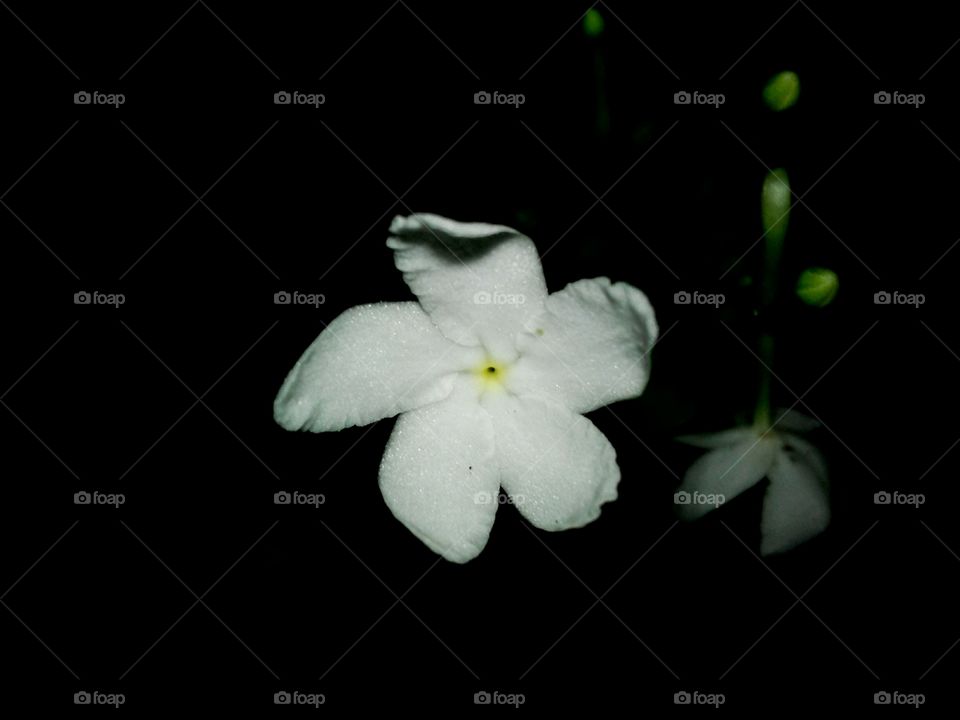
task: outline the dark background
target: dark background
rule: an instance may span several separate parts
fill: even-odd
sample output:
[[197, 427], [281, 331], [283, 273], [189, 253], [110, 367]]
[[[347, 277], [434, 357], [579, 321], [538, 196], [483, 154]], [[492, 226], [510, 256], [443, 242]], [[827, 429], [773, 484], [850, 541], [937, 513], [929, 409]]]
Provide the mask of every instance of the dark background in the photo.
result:
[[[954, 314], [960, 133], [953, 106], [959, 34], [944, 5], [805, 2], [762, 5], [600, 2], [605, 32], [589, 39], [577, 21], [589, 3], [225, 3], [79, 3], [63, 6], [5, 0], [0, 8], [0, 64], [4, 87], [0, 230], [4, 250], [3, 465], [0, 649], [6, 665], [2, 702], [64, 711], [78, 690], [125, 693], [128, 713], [152, 706], [271, 710], [276, 690], [324, 693], [327, 710], [368, 706], [469, 709], [478, 690], [525, 694], [525, 708], [620, 705], [672, 709], [676, 691], [723, 692], [729, 709], [808, 704], [872, 710], [874, 691], [923, 692], [928, 706], [956, 704], [960, 532], [955, 517], [959, 329]], [[554, 535], [530, 529], [512, 508], [502, 507], [485, 552], [464, 567], [438, 559], [391, 516], [377, 489], [377, 466], [394, 421], [322, 435], [284, 433], [272, 420], [272, 400], [286, 373], [324, 324], [357, 303], [410, 298], [384, 243], [391, 216], [414, 211], [512, 225], [538, 243], [549, 288], [601, 274], [633, 283], [651, 296], [663, 334], [645, 396], [590, 415], [616, 448], [623, 475], [619, 498], [588, 528]], [[811, 436], [831, 463], [834, 521], [823, 535], [787, 555], [757, 558], [762, 485], [696, 525], [674, 525], [672, 493], [696, 453], [673, 442], [675, 434], [725, 428], [752, 409], [759, 364], [747, 347], [765, 327], [777, 337], [775, 402], [818, 417], [825, 426]], [[785, 166], [801, 202], [791, 213], [779, 307], [755, 316], [760, 245], [734, 264], [761, 235], [758, 192], [767, 168]], [[842, 287], [830, 308], [809, 309], [789, 293], [799, 272], [814, 264], [835, 269]], [[759, 96], [769, 76], [786, 68], [801, 76], [800, 103], [778, 115]], [[325, 494], [322, 508], [276, 507], [273, 493], [291, 489]], [[874, 491], [924, 492], [922, 509], [875, 506]], [[273, 105], [273, 92], [296, 89], [326, 96], [321, 108]], [[722, 309], [674, 305], [675, 291], [724, 292]], [[720, 109], [673, 105], [675, 91], [724, 92]], [[119, 510], [72, 504], [79, 490], [125, 493]], [[924, 92], [922, 108], [876, 106], [875, 91]], [[277, 290], [324, 293], [320, 309], [276, 306]], [[523, 92], [522, 108], [473, 105], [475, 91]], [[875, 306], [878, 290], [924, 293], [921, 308]], [[121, 108], [73, 105], [79, 90], [125, 93]], [[124, 293], [122, 308], [73, 305], [80, 290]]]

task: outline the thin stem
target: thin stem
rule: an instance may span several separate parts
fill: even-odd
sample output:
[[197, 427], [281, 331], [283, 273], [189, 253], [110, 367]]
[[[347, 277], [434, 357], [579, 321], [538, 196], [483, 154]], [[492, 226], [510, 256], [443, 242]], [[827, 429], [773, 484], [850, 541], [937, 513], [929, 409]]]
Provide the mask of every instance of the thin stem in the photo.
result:
[[[780, 271], [780, 264], [784, 235], [780, 227], [774, 225], [765, 237], [765, 258], [762, 288], [761, 306], [763, 310], [769, 309], [773, 304], [776, 296]], [[780, 222], [785, 224], [785, 220], [781, 219]]]
[[[768, 174], [764, 181], [761, 193], [761, 214], [765, 235], [764, 273], [761, 288], [760, 311], [764, 316], [768, 315], [775, 303], [780, 272], [781, 257], [787, 226], [791, 197], [789, 179], [785, 170], [779, 167]], [[754, 426], [763, 432], [771, 427], [771, 369], [773, 362], [774, 339], [770, 333], [764, 333], [759, 339], [759, 347], [762, 364], [760, 384], [754, 418]], [[769, 318], [764, 317], [764, 322], [769, 322]]]
[[754, 427], [763, 432], [769, 429], [771, 425], [771, 373], [769, 369], [772, 365], [773, 359], [774, 340], [771, 334], [763, 334], [760, 339], [760, 354], [762, 362], [760, 384], [757, 403], [754, 415]]

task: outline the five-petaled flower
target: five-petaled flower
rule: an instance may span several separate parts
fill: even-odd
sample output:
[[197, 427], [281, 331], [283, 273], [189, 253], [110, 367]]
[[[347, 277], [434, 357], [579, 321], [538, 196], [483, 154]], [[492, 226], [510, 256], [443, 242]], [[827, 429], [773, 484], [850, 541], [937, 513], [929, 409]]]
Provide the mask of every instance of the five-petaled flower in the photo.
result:
[[659, 333], [647, 296], [632, 286], [602, 278], [577, 281], [548, 296], [537, 249], [529, 238], [507, 227], [478, 223], [461, 223], [428, 213], [393, 219], [387, 244], [394, 252], [395, 263], [419, 302], [384, 302], [353, 307], [332, 321], [295, 364], [275, 400], [275, 420], [287, 430], [331, 431], [367, 424], [400, 413], [379, 468], [379, 483], [385, 501], [396, 517], [433, 551], [454, 562], [467, 562], [487, 544], [502, 487], [523, 515], [539, 529], [558, 530], [581, 527], [599, 517], [601, 504], [616, 499], [620, 473], [612, 444], [582, 413], [641, 394], [649, 377], [649, 352]]
[[759, 426], [741, 427], [713, 434], [682, 436], [678, 440], [697, 447], [711, 449], [687, 469], [680, 488], [684, 502], [678, 506], [681, 517], [690, 520], [698, 518], [718, 506], [717, 502], [690, 502], [691, 498], [722, 498], [721, 503], [726, 502], [766, 478], [769, 482], [764, 496], [761, 526], [761, 554], [765, 555], [787, 551], [821, 533], [830, 522], [827, 467], [821, 453], [808, 441], [797, 434], [814, 429], [819, 423], [795, 411], [788, 411], [770, 429]]

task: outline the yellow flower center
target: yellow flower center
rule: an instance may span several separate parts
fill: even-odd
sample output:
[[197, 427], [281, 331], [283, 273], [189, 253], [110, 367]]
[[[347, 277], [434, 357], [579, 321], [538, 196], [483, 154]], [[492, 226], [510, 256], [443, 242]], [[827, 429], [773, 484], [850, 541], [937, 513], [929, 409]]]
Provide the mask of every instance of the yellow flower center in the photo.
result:
[[486, 358], [483, 362], [474, 368], [473, 373], [479, 384], [481, 392], [494, 391], [500, 391], [504, 389], [504, 384], [505, 377], [508, 371], [508, 366], [501, 362], [496, 361], [490, 358]]

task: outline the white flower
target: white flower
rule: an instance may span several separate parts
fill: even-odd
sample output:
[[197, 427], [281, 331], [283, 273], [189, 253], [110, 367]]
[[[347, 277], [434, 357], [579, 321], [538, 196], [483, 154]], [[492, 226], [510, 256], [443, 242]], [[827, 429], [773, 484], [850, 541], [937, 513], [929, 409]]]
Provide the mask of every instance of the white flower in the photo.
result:
[[766, 555], [789, 550], [822, 532], [830, 522], [827, 468], [821, 453], [809, 442], [795, 433], [808, 431], [818, 426], [816, 421], [790, 410], [773, 425], [780, 430], [765, 430], [762, 426], [743, 427], [712, 434], [685, 436], [677, 439], [693, 446], [711, 449], [687, 470], [676, 498], [681, 516], [692, 521], [753, 486], [765, 477], [769, 480], [763, 504], [761, 527], [761, 554]]
[[653, 311], [644, 293], [629, 285], [601, 278], [578, 281], [549, 296], [534, 242], [511, 228], [479, 223], [459, 223], [430, 213], [394, 218], [387, 244], [394, 252], [395, 263], [419, 301], [369, 304], [348, 309], [329, 325], [296, 363], [275, 400], [275, 420], [287, 430], [334, 431], [400, 414], [380, 465], [379, 484], [386, 503], [397, 518], [432, 550], [455, 562], [468, 562], [484, 548], [493, 524], [501, 486], [530, 523], [547, 531], [580, 527], [597, 518], [602, 503], [615, 500], [620, 474], [614, 449], [604, 435], [581, 414], [641, 394], [649, 377], [648, 353], [658, 334]]

